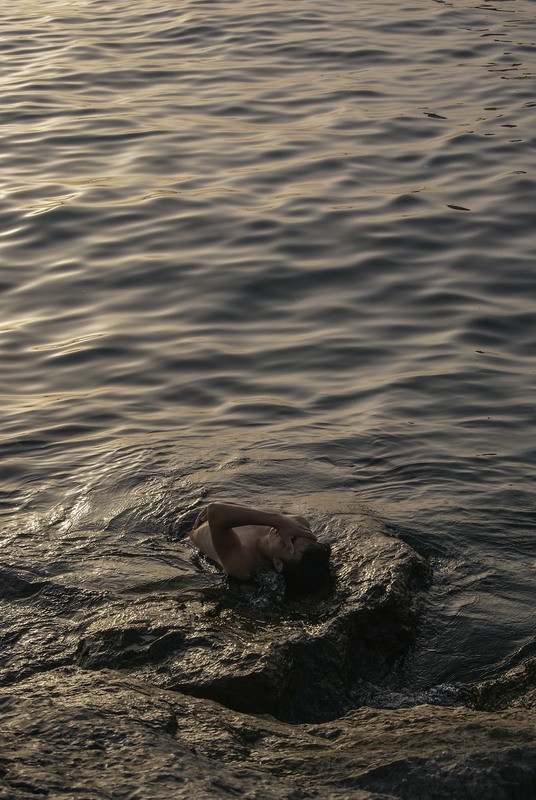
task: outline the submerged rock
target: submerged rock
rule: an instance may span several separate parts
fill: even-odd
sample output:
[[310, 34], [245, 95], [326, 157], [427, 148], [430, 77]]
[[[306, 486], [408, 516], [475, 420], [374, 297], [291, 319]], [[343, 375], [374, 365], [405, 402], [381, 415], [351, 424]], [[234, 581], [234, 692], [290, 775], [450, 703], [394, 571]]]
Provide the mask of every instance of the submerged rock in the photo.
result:
[[100, 593], [62, 585], [47, 577], [24, 570], [8, 569], [1, 567], [0, 572], [0, 613], [2, 621], [2, 629], [0, 633], [0, 685], [8, 685], [38, 672], [73, 663], [79, 637], [80, 624], [92, 618], [96, 608], [106, 603], [106, 598]]
[[350, 518], [331, 531], [336, 584], [317, 595], [282, 604], [277, 596], [273, 604], [259, 604], [249, 588], [216, 588], [185, 603], [148, 595], [115, 601], [98, 610], [80, 640], [75, 663], [91, 669], [119, 668], [156, 686], [218, 701], [236, 710], [252, 713], [267, 713], [291, 722], [333, 719], [359, 703], [359, 684], [365, 680], [382, 683], [406, 652], [415, 635], [421, 594], [429, 578], [428, 565], [417, 553], [370, 518]]

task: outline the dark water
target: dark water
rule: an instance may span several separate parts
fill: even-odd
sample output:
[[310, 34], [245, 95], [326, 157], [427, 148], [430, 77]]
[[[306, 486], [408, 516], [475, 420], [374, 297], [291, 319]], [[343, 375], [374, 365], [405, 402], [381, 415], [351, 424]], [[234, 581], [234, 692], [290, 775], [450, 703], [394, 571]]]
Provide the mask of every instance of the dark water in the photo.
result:
[[[190, 592], [205, 579], [192, 568], [187, 551], [167, 543], [163, 532], [173, 513], [205, 497], [219, 496], [306, 512], [320, 531], [337, 515], [366, 510], [383, 520], [432, 561], [435, 575], [407, 682], [410, 689], [480, 679], [535, 654], [534, 574], [536, 423], [535, 405], [536, 301], [536, 24], [531, 0], [427, 2], [299, 2], [84, 0], [21, 1], [2, 7], [1, 249], [0, 253], [1, 533], [3, 570], [26, 569], [73, 587], [118, 590], [173, 579], [174, 591]], [[17, 604], [2, 603], [4, 620], [20, 613]]]

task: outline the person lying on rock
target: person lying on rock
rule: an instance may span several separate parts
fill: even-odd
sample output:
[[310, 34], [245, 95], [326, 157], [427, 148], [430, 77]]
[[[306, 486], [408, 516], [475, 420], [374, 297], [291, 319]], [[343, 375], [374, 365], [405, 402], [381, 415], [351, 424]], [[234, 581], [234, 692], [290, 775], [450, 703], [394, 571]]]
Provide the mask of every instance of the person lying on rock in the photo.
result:
[[[213, 502], [199, 512], [188, 531], [189, 537], [204, 554], [231, 576], [243, 581], [251, 579], [259, 570], [271, 569], [282, 575], [285, 581], [287, 595], [299, 595], [320, 589], [330, 576], [329, 561], [331, 550], [329, 545], [318, 542], [305, 517], [248, 507], [230, 502]], [[193, 520], [190, 515], [189, 527]]]

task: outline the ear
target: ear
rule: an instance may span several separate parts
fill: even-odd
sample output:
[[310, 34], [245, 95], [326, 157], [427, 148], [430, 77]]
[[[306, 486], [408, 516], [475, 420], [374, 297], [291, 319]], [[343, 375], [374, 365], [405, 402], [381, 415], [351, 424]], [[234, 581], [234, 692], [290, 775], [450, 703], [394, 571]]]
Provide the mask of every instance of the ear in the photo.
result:
[[278, 573], [281, 573], [283, 569], [283, 562], [282, 560], [278, 558], [274, 558], [273, 561], [273, 565], [275, 569]]

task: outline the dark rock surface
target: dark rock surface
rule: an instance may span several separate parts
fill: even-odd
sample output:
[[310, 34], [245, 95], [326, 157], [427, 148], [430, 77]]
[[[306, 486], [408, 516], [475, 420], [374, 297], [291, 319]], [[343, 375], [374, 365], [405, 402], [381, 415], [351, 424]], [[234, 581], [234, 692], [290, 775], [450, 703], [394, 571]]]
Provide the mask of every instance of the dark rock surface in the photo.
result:
[[536, 708], [536, 660], [530, 660], [495, 679], [478, 683], [469, 688], [465, 693], [465, 702], [471, 707], [479, 710], [494, 711], [518, 707], [533, 711], [532, 717]]
[[148, 686], [121, 673], [105, 670], [99, 672], [70, 667], [47, 672], [0, 691], [3, 723], [0, 730], [0, 797], [4, 800], [25, 800], [37, 797], [94, 800], [125, 798], [155, 800], [174, 798], [243, 796], [252, 800], [322, 798], [329, 800], [380, 798], [478, 800], [531, 800], [536, 789], [536, 753], [534, 717], [521, 708], [500, 712], [484, 712], [460, 707], [442, 708], [426, 705], [402, 709], [358, 709], [336, 721], [291, 726], [272, 718], [244, 715], [215, 703]]

